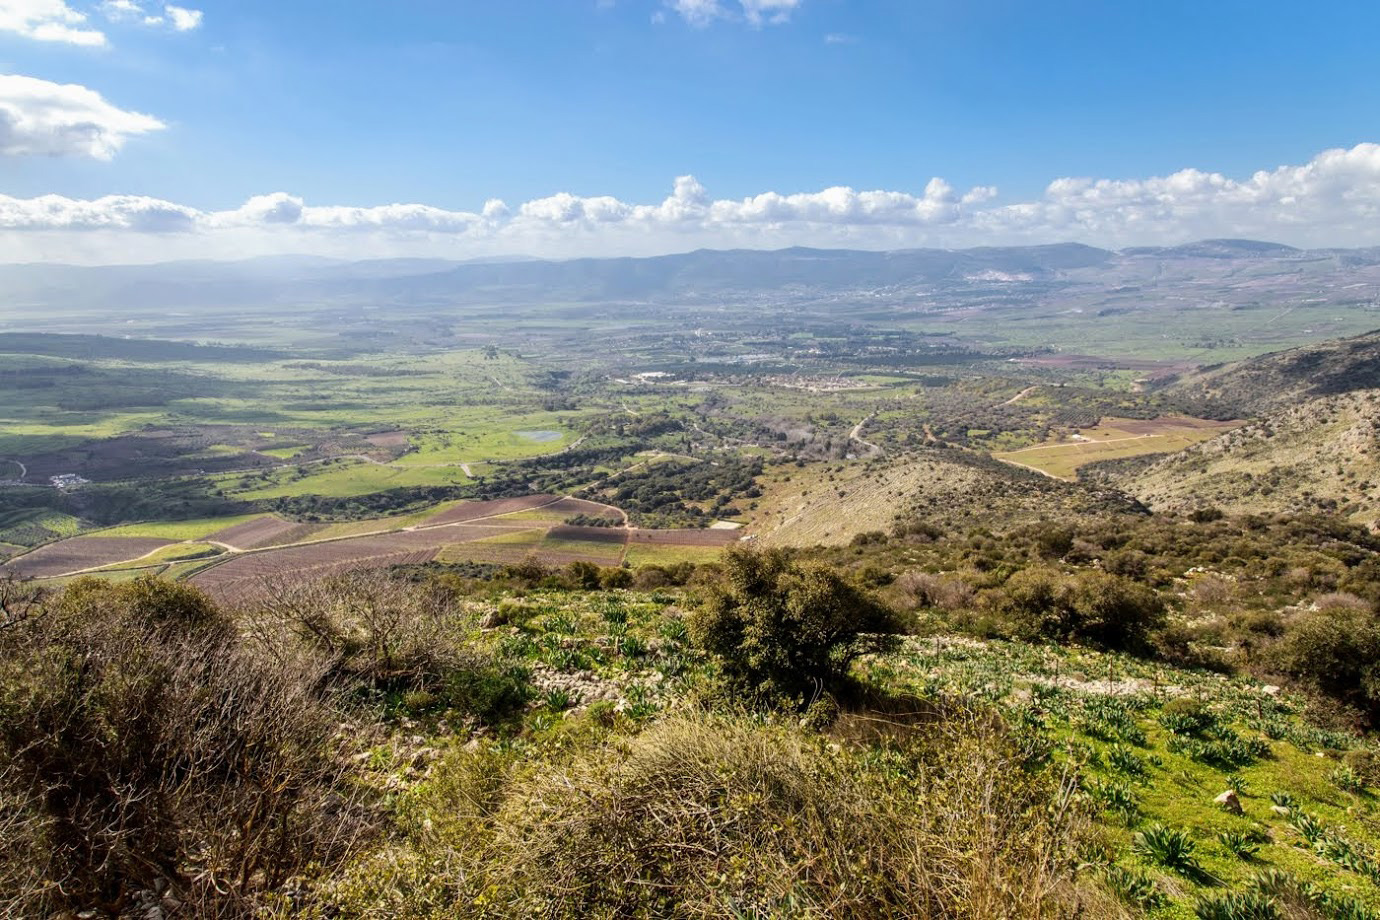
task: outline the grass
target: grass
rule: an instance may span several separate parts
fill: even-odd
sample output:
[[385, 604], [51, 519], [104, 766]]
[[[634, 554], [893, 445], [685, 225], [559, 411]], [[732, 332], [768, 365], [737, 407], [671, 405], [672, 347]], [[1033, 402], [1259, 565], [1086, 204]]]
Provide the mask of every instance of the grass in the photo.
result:
[[236, 476], [223, 478], [220, 485], [232, 496], [246, 500], [256, 500], [308, 495], [338, 498], [358, 497], [390, 489], [419, 486], [465, 485], [471, 481], [459, 467], [427, 468], [403, 468], [364, 462], [343, 461], [277, 471], [260, 476]]
[[54, 540], [78, 535], [89, 527], [77, 517], [57, 511], [41, 510], [23, 510], [0, 515], [0, 541], [28, 548]]
[[181, 542], [200, 540], [217, 532], [265, 516], [256, 514], [203, 518], [184, 521], [169, 521], [129, 524], [101, 531], [93, 535], [105, 537], [143, 537], [167, 539]]

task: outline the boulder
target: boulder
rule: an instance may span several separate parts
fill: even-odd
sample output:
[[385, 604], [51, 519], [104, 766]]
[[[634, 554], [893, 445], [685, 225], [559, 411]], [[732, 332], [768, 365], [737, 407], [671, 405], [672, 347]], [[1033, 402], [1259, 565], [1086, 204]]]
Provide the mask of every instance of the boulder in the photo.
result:
[[1241, 815], [1245, 812], [1240, 801], [1238, 793], [1235, 790], [1229, 789], [1215, 797], [1213, 802], [1231, 814]]

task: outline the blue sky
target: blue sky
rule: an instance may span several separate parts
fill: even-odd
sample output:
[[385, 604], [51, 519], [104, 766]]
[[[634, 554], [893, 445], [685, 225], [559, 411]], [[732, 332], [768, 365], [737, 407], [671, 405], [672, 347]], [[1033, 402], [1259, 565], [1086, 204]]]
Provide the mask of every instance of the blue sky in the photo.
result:
[[[21, 204], [49, 194], [84, 203], [121, 195], [185, 210], [194, 248], [212, 236], [248, 240], [247, 221], [203, 217], [237, 210], [252, 197], [279, 193], [298, 202], [273, 223], [302, 224], [300, 207], [370, 209], [408, 203], [459, 215], [439, 239], [403, 241], [398, 233], [435, 236], [435, 226], [369, 227], [395, 250], [483, 254], [523, 244], [552, 253], [657, 250], [695, 243], [764, 245], [851, 239], [834, 225], [821, 235], [805, 225], [848, 222], [857, 245], [964, 244], [1066, 236], [1109, 245], [1216, 229], [1201, 194], [1188, 221], [1173, 207], [1139, 228], [1014, 215], [1009, 208], [1048, 203], [1050, 183], [1066, 176], [1141, 183], [1192, 169], [1246, 183], [1257, 170], [1310, 166], [1327, 149], [1350, 152], [1340, 170], [1368, 196], [1380, 169], [1380, 79], [1375, 76], [1380, 3], [1064, 2], [877, 0], [376, 0], [185, 0], [178, 20], [162, 4], [138, 0], [0, 0], [0, 74], [89, 90], [114, 112], [150, 116], [160, 126], [128, 129], [109, 111], [93, 118], [110, 143], [33, 138], [56, 118], [38, 82], [11, 91], [8, 148], [0, 76], [0, 195]], [[523, 203], [559, 194], [653, 207], [667, 198], [675, 178], [689, 174], [703, 187], [702, 202], [814, 194], [833, 187], [911, 195], [921, 215], [907, 229], [872, 204], [825, 203], [845, 220], [819, 220], [808, 199], [758, 215], [750, 232], [735, 213], [731, 232], [635, 232], [622, 221], [563, 206], [559, 217], [583, 223], [575, 232], [478, 237], [466, 222], [497, 198], [515, 215]], [[1289, 217], [1230, 212], [1220, 229], [1278, 229], [1305, 242], [1339, 243]], [[44, 258], [68, 228], [12, 218], [6, 242]], [[1345, 215], [1365, 243], [1367, 212]], [[925, 193], [933, 177], [942, 177], [953, 193]], [[1310, 187], [1336, 187], [1336, 166]], [[621, 230], [591, 240], [589, 223]], [[85, 37], [53, 39], [52, 23]], [[794, 225], [790, 232], [762, 233], [762, 223]], [[44, 106], [48, 116], [24, 118], [23, 106]], [[128, 215], [100, 228], [109, 236]], [[1140, 185], [1137, 201], [1159, 194]]]

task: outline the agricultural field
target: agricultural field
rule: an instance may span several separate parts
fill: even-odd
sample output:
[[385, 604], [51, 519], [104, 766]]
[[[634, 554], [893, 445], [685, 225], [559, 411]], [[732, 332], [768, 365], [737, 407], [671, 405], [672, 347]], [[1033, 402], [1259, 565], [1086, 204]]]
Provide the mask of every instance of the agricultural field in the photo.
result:
[[[81, 573], [124, 578], [134, 571], [187, 579], [220, 600], [234, 601], [278, 585], [349, 571], [424, 564], [432, 561], [516, 564], [530, 558], [555, 566], [580, 561], [607, 567], [684, 561], [709, 562], [739, 538], [734, 530], [668, 530], [628, 529], [622, 511], [609, 505], [567, 497], [539, 495], [479, 502], [454, 502], [406, 515], [331, 524], [302, 523], [271, 515], [128, 525], [48, 544], [4, 563], [0, 572], [57, 584]], [[565, 523], [593, 518], [613, 522], [609, 527]]]
[[1098, 461], [1124, 459], [1155, 454], [1173, 453], [1218, 436], [1242, 424], [1238, 422], [1222, 422], [1184, 417], [1161, 417], [1147, 420], [1116, 418], [1103, 418], [1096, 426], [1074, 431], [1054, 442], [1014, 451], [994, 453], [996, 459], [1040, 472], [1055, 478], [1070, 480], [1075, 478], [1079, 468]]
[[40, 578], [68, 575], [104, 568], [118, 563], [134, 561], [171, 545], [171, 541], [154, 537], [97, 537], [78, 537], [47, 545], [11, 559], [0, 567], [0, 574], [12, 574], [28, 578]]

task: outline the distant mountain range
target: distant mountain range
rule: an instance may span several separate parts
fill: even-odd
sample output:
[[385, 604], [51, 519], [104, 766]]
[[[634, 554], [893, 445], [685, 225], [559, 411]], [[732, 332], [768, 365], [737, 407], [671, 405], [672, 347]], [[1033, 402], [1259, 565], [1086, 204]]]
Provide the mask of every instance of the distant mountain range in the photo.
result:
[[648, 258], [580, 259], [561, 261], [517, 258], [466, 262], [426, 259], [343, 261], [312, 257], [283, 256], [234, 262], [189, 261], [137, 266], [78, 267], [53, 264], [0, 265], [0, 297], [17, 306], [168, 308], [246, 303], [403, 303], [645, 301], [753, 297], [769, 294], [842, 295], [979, 284], [1043, 284], [1060, 280], [1142, 278], [1166, 265], [1190, 273], [1195, 264], [1215, 274], [1226, 264], [1279, 263], [1282, 271], [1320, 262], [1339, 269], [1380, 265], [1380, 249], [1305, 251], [1273, 243], [1243, 240], [1209, 240], [1175, 247], [1143, 247], [1115, 252], [1074, 243], [1023, 247], [989, 247], [961, 250], [917, 249], [886, 252], [812, 249], [702, 251]]

